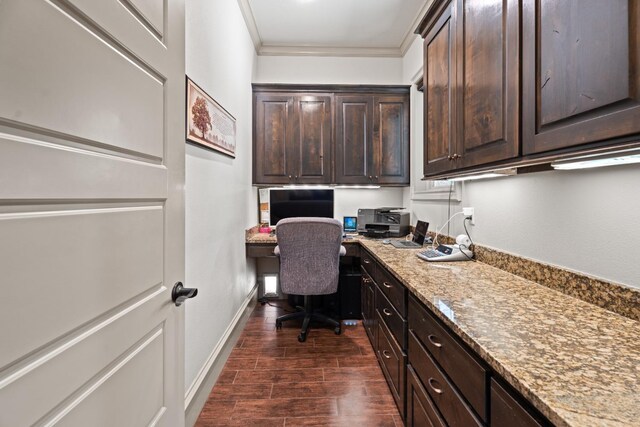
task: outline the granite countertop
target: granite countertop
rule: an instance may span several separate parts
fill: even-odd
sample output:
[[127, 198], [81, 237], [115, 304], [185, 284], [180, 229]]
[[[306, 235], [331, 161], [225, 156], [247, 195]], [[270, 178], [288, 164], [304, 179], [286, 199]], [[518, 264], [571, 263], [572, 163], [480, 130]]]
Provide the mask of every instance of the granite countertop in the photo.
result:
[[640, 323], [480, 262], [429, 263], [414, 256], [420, 249], [396, 249], [379, 241], [363, 239], [360, 243], [380, 261], [419, 299], [431, 309], [492, 367], [557, 426], [640, 426]]
[[[421, 249], [397, 249], [380, 241], [361, 237], [353, 240], [373, 254], [409, 291], [426, 305], [483, 359], [551, 421], [558, 426], [640, 426], [640, 322], [619, 315], [565, 294], [480, 262], [429, 263], [414, 256]], [[246, 243], [276, 243], [276, 237], [247, 232]]]

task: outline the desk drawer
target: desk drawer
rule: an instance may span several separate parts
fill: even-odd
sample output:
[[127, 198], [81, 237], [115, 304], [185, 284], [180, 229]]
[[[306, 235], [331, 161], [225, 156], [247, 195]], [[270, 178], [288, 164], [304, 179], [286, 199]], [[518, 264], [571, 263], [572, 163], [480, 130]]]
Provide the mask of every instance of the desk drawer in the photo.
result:
[[379, 266], [378, 274], [378, 278], [375, 282], [379, 285], [380, 289], [394, 306], [400, 315], [404, 318], [407, 316], [405, 300], [406, 300], [406, 288], [387, 271]]
[[354, 257], [360, 257], [360, 247], [359, 243], [347, 243], [343, 242], [343, 246], [345, 247], [346, 252], [345, 256]]
[[377, 264], [372, 255], [367, 252], [366, 250], [362, 249], [361, 252], [361, 266], [375, 281], [377, 273], [376, 268], [377, 268]]
[[247, 243], [245, 246], [246, 253], [246, 257], [252, 258], [271, 257], [275, 257], [273, 252], [277, 244], [251, 244]]
[[427, 393], [411, 366], [407, 366], [407, 397], [406, 426], [409, 427], [446, 427], [446, 426], [432, 400]]
[[377, 346], [377, 356], [399, 410], [404, 419], [404, 405], [405, 383], [406, 355], [391, 336], [389, 331], [378, 315]]
[[491, 420], [490, 422], [492, 427], [510, 427], [514, 426], [523, 427], [540, 427], [544, 425], [528, 412], [508, 390], [502, 386], [492, 378], [491, 383]]
[[406, 326], [407, 322], [398, 312], [387, 298], [376, 285], [376, 308], [380, 318], [382, 319], [402, 349], [406, 351]]
[[408, 318], [409, 324], [409, 329], [434, 358], [483, 420], [487, 421], [486, 405], [486, 393], [487, 369], [481, 364], [464, 348], [462, 343], [442, 326], [439, 320], [435, 319], [432, 314], [412, 297], [410, 297]]
[[409, 334], [409, 345], [408, 349], [409, 357], [409, 362], [422, 382], [428, 394], [436, 405], [448, 426], [456, 427], [483, 426], [482, 422], [474, 415], [472, 410], [465, 402], [443, 373], [437, 366], [435, 362], [423, 347], [411, 331]]

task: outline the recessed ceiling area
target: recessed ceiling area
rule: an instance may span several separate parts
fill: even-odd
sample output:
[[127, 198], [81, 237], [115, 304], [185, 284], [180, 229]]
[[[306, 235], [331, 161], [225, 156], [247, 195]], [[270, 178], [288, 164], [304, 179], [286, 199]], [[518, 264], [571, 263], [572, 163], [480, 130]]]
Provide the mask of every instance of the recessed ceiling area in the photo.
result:
[[259, 55], [338, 55], [361, 56], [402, 56], [406, 51], [415, 37], [413, 32], [431, 0], [238, 0], [257, 51]]

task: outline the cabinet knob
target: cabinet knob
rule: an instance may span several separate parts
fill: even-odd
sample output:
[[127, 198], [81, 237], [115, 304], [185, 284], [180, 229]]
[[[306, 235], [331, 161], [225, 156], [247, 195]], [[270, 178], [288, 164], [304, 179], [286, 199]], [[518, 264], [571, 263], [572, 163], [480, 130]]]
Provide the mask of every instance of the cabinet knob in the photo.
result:
[[376, 181], [378, 178], [378, 176], [375, 176]]
[[447, 158], [450, 162], [452, 160], [455, 158], [451, 155], [448, 155]]
[[369, 176], [368, 179], [371, 180], [372, 180], [372, 176]]
[[290, 176], [289, 174], [288, 179], [291, 180], [292, 178], [291, 174]]
[[296, 181], [298, 178], [297, 174], [295, 177]]
[[462, 157], [461, 155], [455, 154], [453, 156], [453, 160], [456, 160]]

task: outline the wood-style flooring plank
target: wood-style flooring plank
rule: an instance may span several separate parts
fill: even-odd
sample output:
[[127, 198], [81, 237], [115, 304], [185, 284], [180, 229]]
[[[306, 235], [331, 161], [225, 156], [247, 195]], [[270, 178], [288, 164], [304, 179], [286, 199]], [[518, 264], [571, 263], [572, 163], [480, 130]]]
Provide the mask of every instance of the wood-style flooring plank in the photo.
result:
[[338, 409], [337, 400], [333, 398], [320, 398], [316, 399], [279, 399], [257, 400], [241, 400], [236, 402], [231, 418], [240, 418], [247, 417], [250, 413], [254, 417], [268, 415], [272, 417], [286, 417], [294, 414], [300, 417], [325, 416], [338, 415]]
[[380, 368], [378, 367], [373, 368], [369, 366], [362, 367], [331, 368], [324, 368], [324, 381], [353, 381], [376, 380], [383, 380], [384, 378], [383, 374]]
[[267, 383], [271, 384], [285, 382], [294, 382], [298, 381], [303, 382], [318, 382], [323, 381], [323, 369], [292, 369], [288, 370], [277, 369], [273, 370], [252, 370], [238, 371], [233, 384], [252, 384]]
[[271, 396], [273, 398], [309, 398], [326, 397], [361, 396], [367, 395], [367, 388], [365, 382], [296, 382], [294, 383], [284, 383], [274, 384]]
[[363, 415], [386, 414], [392, 415], [397, 413], [397, 408], [393, 397], [389, 396], [357, 396], [350, 395], [346, 396], [338, 397], [338, 409], [340, 415]]
[[259, 357], [257, 361], [255, 369], [298, 369], [321, 368], [335, 368], [339, 367], [338, 360], [336, 357], [326, 357], [318, 358], [314, 357], [298, 358], [274, 357]]
[[209, 400], [231, 400], [254, 399], [270, 399], [273, 384], [269, 383], [261, 384], [250, 383], [252, 384], [216, 384], [209, 396]]

